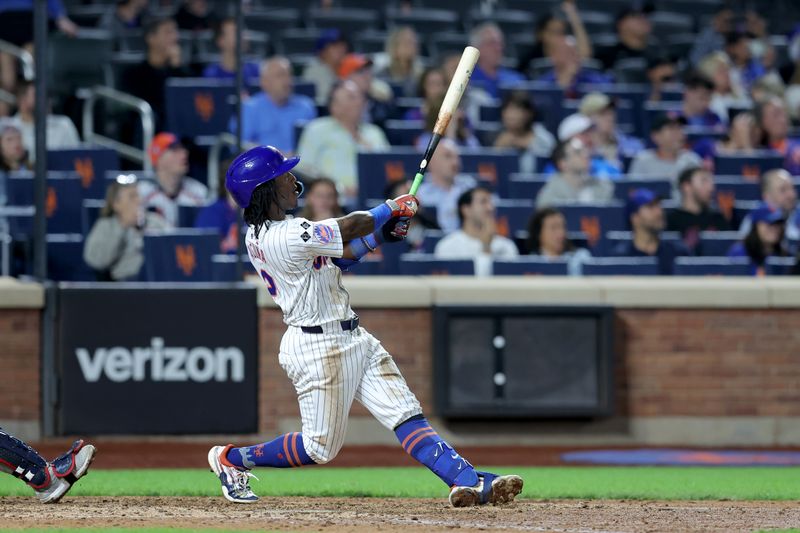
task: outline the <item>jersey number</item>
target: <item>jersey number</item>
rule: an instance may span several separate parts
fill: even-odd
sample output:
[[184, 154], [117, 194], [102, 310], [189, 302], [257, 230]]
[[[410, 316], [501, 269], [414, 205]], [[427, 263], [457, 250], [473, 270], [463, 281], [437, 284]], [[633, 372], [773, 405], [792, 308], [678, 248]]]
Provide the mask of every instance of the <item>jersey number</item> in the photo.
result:
[[268, 290], [269, 294], [273, 296], [273, 297], [277, 295], [277, 289], [275, 283], [273, 279], [263, 268], [260, 272], [261, 277], [267, 285]]

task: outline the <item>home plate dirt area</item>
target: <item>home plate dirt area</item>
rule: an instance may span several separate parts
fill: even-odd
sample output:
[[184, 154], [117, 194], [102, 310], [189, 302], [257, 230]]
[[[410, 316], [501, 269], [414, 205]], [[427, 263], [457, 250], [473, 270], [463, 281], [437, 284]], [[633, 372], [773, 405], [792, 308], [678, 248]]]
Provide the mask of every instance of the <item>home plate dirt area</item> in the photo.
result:
[[252, 531], [398, 532], [461, 531], [524, 531], [589, 533], [622, 532], [751, 532], [759, 530], [795, 527], [800, 523], [800, 506], [795, 502], [645, 501], [573, 500], [549, 501], [521, 500], [506, 506], [452, 509], [445, 500], [358, 498], [263, 498], [253, 505], [235, 505], [220, 498], [200, 497], [67, 497], [59, 505], [43, 506], [32, 498], [0, 497], [0, 528], [93, 527], [99, 528], [133, 527], [206, 528]]

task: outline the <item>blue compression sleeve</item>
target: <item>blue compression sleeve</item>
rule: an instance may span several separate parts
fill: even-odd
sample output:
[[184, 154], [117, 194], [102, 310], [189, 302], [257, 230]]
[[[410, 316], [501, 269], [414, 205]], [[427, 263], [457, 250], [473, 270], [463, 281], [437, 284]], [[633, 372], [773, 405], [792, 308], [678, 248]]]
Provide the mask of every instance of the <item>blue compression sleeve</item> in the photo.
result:
[[368, 211], [373, 215], [374, 221], [374, 231], [378, 231], [383, 225], [391, 219], [392, 214], [392, 210], [385, 202]]

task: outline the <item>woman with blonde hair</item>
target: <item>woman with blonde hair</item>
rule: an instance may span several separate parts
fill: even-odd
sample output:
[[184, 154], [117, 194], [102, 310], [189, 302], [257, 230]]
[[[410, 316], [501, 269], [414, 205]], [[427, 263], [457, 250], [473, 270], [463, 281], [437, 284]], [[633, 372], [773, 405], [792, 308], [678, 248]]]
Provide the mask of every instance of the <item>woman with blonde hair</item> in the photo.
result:
[[698, 66], [699, 72], [712, 81], [714, 88], [709, 109], [724, 120], [727, 124], [730, 118], [729, 113], [729, 108], [748, 109], [752, 107], [752, 102], [743, 87], [731, 75], [732, 64], [730, 58], [723, 52], [718, 51], [710, 54], [701, 60]]
[[385, 49], [385, 57], [383, 61], [376, 57], [376, 63], [386, 63], [376, 67], [376, 77], [393, 85], [402, 87], [402, 96], [410, 97], [415, 96], [419, 79], [424, 69], [422, 62], [419, 56], [419, 39], [414, 29], [409, 26], [401, 26], [392, 30], [387, 39]]
[[152, 213], [142, 213], [140, 199], [137, 188], [137, 178], [132, 175], [118, 175], [106, 190], [105, 204], [100, 212], [100, 216], [95, 223], [85, 241], [83, 256], [87, 264], [95, 270], [99, 281], [116, 281], [136, 279], [144, 262], [143, 245], [143, 229], [166, 229], [168, 224], [159, 215]]

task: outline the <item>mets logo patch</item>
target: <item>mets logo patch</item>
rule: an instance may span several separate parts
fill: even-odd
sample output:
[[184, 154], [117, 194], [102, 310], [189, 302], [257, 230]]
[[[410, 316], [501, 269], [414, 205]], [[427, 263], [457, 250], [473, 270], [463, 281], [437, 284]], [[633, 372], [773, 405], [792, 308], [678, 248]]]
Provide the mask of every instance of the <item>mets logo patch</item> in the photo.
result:
[[314, 227], [314, 236], [316, 240], [323, 244], [328, 244], [333, 240], [334, 234], [333, 229], [329, 226], [321, 224], [315, 224]]

